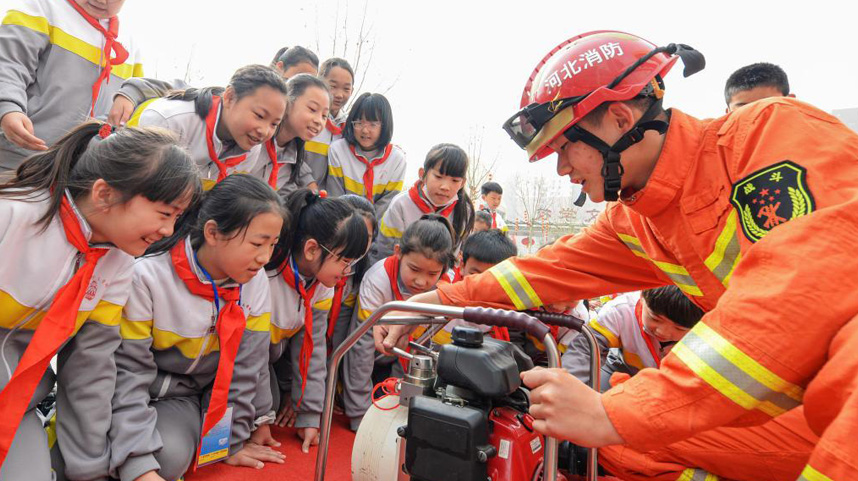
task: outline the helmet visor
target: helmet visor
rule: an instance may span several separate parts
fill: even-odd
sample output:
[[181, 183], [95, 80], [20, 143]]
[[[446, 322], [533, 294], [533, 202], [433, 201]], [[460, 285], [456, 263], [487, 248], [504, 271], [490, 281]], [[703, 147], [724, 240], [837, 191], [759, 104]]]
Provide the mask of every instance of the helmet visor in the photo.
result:
[[586, 97], [586, 95], [561, 99], [541, 104], [531, 104], [521, 110], [508, 119], [503, 125], [504, 130], [508, 133], [513, 140], [520, 148], [525, 149], [533, 140], [544, 126], [559, 113], [563, 110], [573, 106], [582, 99]]

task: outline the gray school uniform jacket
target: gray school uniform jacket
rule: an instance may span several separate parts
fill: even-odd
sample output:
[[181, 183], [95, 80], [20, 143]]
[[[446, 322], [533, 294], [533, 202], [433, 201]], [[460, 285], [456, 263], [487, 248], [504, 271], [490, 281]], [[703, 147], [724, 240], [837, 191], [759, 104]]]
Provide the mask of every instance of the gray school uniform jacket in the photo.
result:
[[[130, 296], [122, 315], [121, 326], [122, 341], [116, 353], [117, 376], [110, 433], [110, 475], [123, 480], [132, 480], [148, 471], [161, 468], [153, 454], [164, 445], [156, 428], [156, 411], [150, 402], [165, 398], [208, 395], [216, 374], [220, 355], [218, 339], [212, 328], [218, 314], [214, 302], [191, 293], [176, 273], [170, 254], [166, 253], [138, 259], [135, 263]], [[268, 361], [270, 307], [268, 283], [263, 270], [242, 287], [240, 303], [247, 320], [236, 358], [228, 399], [233, 411], [229, 453], [233, 454], [242, 448], [253, 430], [255, 413], [254, 392]], [[191, 267], [201, 282], [211, 285], [196, 263], [190, 243], [186, 242], [185, 248]], [[201, 404], [204, 410], [208, 402], [205, 398]], [[222, 309], [226, 302], [220, 298], [219, 303]]]
[[325, 184], [328, 174], [328, 156], [329, 148], [332, 142], [342, 138], [342, 128], [347, 116], [347, 112], [341, 111], [339, 117], [327, 119], [325, 128], [315, 137], [311, 140], [306, 142], [304, 146], [305, 152], [305, 162], [311, 170], [313, 178], [321, 190], [326, 188]]
[[[74, 479], [94, 479], [106, 476], [109, 456], [107, 436], [111, 421], [109, 414], [116, 376], [113, 353], [119, 344], [119, 320], [122, 307], [126, 302], [131, 279], [133, 257], [115, 248], [111, 249], [97, 264], [89, 287], [80, 306], [76, 334], [60, 349], [58, 363], [57, 434], [60, 447], [65, 459], [67, 477]], [[78, 268], [81, 257], [79, 251], [69, 243], [58, 214], [43, 232], [36, 222], [47, 211], [48, 195], [44, 193], [31, 198], [32, 202], [6, 198], [0, 199], [0, 280], [0, 390], [8, 383], [35, 332], [60, 288], [67, 284]], [[31, 409], [51, 391], [55, 380], [54, 372], [48, 368], [37, 387], [27, 409]], [[91, 231], [84, 218], [77, 213], [84, 235], [89, 238]]]
[[[318, 284], [312, 297], [312, 331], [313, 349], [308, 367], [306, 386], [303, 392], [299, 361], [301, 348], [307, 333], [305, 327], [305, 311], [303, 301], [299, 293], [284, 280], [283, 275], [293, 275], [288, 265], [283, 272], [268, 271], [271, 300], [270, 346], [269, 359], [272, 364], [285, 355], [289, 356], [292, 371], [291, 386], [292, 406], [297, 415], [295, 428], [320, 427], [320, 419], [324, 403], [327, 368], [326, 335], [328, 314], [331, 306], [333, 289]], [[256, 396], [271, 396], [268, 382], [261, 382]], [[306, 279], [299, 275], [299, 281], [306, 284]], [[258, 412], [256, 416], [262, 416], [265, 412]], [[300, 408], [296, 405], [301, 398]]]
[[[404, 190], [394, 197], [381, 220], [379, 227], [379, 236], [373, 244], [370, 257], [372, 263], [392, 255], [394, 246], [398, 243], [408, 226], [420, 219], [424, 213], [412, 199], [408, 190]], [[444, 206], [436, 206], [428, 199], [421, 182], [418, 188], [418, 194], [428, 205], [433, 207], [439, 212], [454, 202], [456, 197]], [[452, 223], [453, 217], [453, 211], [446, 216]]]
[[[372, 189], [371, 200], [375, 206], [376, 218], [381, 219], [393, 197], [403, 189], [406, 166], [405, 152], [397, 146], [390, 144], [385, 149], [374, 152], [362, 152], [359, 147], [355, 149], [356, 153], [372, 160], [387, 155], [386, 160], [373, 168], [374, 176]], [[350, 149], [348, 142], [344, 139], [339, 139], [332, 143], [328, 152], [328, 178], [325, 185], [330, 196], [335, 197], [347, 194], [355, 194], [360, 196], [367, 197], [367, 189], [363, 182], [363, 177], [367, 167], [357, 159]]]
[[[24, 112], [33, 123], [35, 134], [50, 146], [63, 135], [88, 117], [92, 103], [92, 87], [102, 71], [101, 60], [105, 41], [103, 35], [88, 23], [67, 1], [47, 0], [12, 0], [3, 4], [8, 9], [0, 25], [0, 118], [10, 112]], [[125, 78], [143, 75], [139, 49], [120, 20], [118, 41], [130, 54], [125, 63], [113, 66], [108, 81], [102, 83], [95, 105], [95, 117], [105, 118], [112, 104], [113, 97]], [[36, 152], [15, 146], [0, 132], [0, 166], [14, 170], [26, 157]]]
[[[304, 149], [304, 142], [299, 138], [295, 138], [284, 146], [278, 145], [275, 149], [276, 161], [279, 166], [275, 185], [279, 195], [285, 199], [293, 192], [314, 182], [312, 172], [305, 158], [300, 167], [300, 171], [294, 182], [289, 182], [300, 155], [305, 156]], [[273, 162], [266, 147], [260, 150], [259, 158], [250, 174], [270, 184], [272, 179], [270, 178], [273, 171]]]

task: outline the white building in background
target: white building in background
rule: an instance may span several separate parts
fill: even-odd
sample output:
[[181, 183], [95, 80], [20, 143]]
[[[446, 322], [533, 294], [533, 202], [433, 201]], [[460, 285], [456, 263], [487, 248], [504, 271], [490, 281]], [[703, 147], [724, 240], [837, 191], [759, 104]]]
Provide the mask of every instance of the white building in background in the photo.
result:
[[845, 109], [836, 109], [832, 111], [832, 114], [837, 117], [845, 124], [851, 128], [858, 133], [858, 108], [847, 108]]

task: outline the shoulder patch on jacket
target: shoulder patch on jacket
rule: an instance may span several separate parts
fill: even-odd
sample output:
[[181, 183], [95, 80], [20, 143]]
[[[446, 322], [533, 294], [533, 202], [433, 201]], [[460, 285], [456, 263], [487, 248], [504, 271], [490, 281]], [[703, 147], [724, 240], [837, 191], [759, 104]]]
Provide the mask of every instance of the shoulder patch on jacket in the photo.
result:
[[805, 168], [789, 160], [785, 160], [759, 170], [750, 174], [734, 184], [730, 200], [738, 212], [744, 234], [752, 242], [756, 242], [763, 238], [773, 228], [792, 219], [812, 213], [815, 207], [814, 199], [808, 187]]

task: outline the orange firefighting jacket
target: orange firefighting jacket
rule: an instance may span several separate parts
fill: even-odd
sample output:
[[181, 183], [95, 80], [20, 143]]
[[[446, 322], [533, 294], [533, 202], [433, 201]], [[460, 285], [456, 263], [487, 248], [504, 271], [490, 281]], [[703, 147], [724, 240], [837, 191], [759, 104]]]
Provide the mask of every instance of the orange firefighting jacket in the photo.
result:
[[674, 283], [707, 313], [663, 361], [660, 369], [647, 369], [603, 395], [603, 404], [613, 424], [628, 445], [645, 450], [665, 445], [720, 425], [758, 424], [801, 404], [805, 387], [825, 362], [828, 344], [837, 331], [858, 312], [858, 261], [853, 250], [858, 244], [858, 136], [835, 118], [811, 106], [792, 99], [770, 99], [754, 103], [718, 120], [701, 121], [674, 110], [658, 162], [644, 189], [608, 206], [596, 223], [578, 235], [566, 237], [533, 256], [508, 260], [479, 275], [438, 289], [443, 303], [523, 309], [565, 300], [589, 298], [610, 292], [644, 289]]

